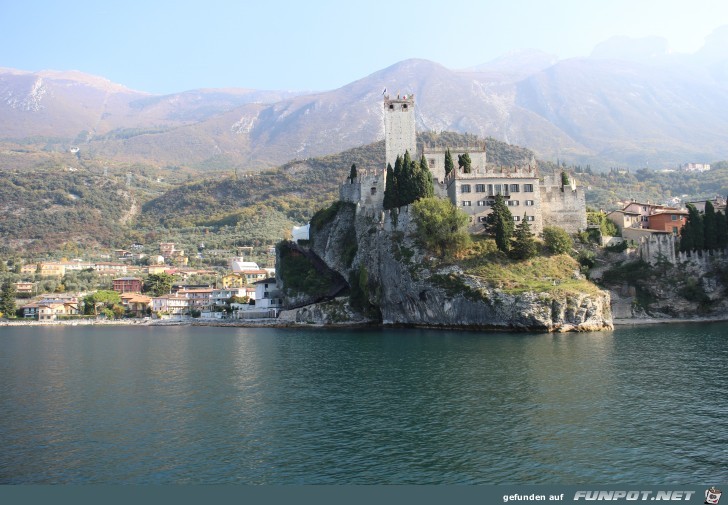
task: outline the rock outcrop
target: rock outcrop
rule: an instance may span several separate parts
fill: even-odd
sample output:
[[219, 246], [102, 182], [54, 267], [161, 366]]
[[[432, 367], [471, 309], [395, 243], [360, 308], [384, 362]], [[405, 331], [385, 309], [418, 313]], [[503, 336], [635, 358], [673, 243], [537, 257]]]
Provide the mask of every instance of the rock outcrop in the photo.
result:
[[[417, 229], [407, 207], [394, 211], [368, 212], [351, 204], [339, 205], [335, 215], [311, 228], [310, 249], [333, 270], [350, 282], [352, 298], [363, 299], [366, 304], [379, 310], [382, 324], [440, 327], [554, 331], [592, 331], [612, 328], [609, 292], [594, 290], [597, 295], [587, 293], [563, 294], [524, 292], [516, 294], [488, 286], [477, 277], [466, 273], [457, 265], [437, 267], [437, 262], [427, 256], [416, 243]], [[288, 315], [294, 319], [307, 320], [307, 316], [299, 311], [297, 315]], [[308, 322], [326, 322], [325, 318], [311, 319], [310, 308]]]

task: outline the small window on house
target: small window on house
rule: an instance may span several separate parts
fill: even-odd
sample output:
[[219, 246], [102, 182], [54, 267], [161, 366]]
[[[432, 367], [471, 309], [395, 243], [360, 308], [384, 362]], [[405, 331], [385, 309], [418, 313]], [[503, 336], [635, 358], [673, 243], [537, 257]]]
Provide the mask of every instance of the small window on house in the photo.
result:
[[485, 185], [483, 184], [476, 184], [476, 192], [480, 193], [484, 193], [485, 191]]
[[436, 166], [436, 159], [434, 158], [430, 158], [428, 161], [429, 167], [431, 168]]
[[520, 216], [513, 216], [513, 220], [516, 221], [520, 221]]
[[462, 201], [462, 206], [471, 206], [471, 201]]
[[526, 200], [525, 203], [526, 206], [532, 206], [534, 205], [534, 201], [532, 200]]
[[533, 192], [533, 184], [524, 184], [524, 192]]
[[519, 186], [519, 184], [511, 184], [510, 187], [510, 192], [518, 192], [520, 191]]
[[676, 215], [672, 215], [671, 218], [672, 221], [677, 221], [678, 216]]
[[468, 184], [463, 184], [461, 187], [461, 193], [470, 193], [471, 191], [471, 186]]
[[376, 187], [372, 187], [370, 191], [372, 196], [376, 194]]
[[481, 200], [477, 202], [477, 206], [485, 206], [486, 204], [486, 202]]
[[533, 216], [526, 216], [526, 220], [531, 222], [535, 220], [535, 217]]

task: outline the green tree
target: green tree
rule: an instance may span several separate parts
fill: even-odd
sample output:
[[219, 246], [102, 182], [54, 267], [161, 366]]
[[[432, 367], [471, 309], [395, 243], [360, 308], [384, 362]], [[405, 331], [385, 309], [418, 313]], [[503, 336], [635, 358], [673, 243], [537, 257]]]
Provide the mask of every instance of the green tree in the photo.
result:
[[681, 231], [680, 247], [680, 251], [687, 252], [701, 250], [704, 248], [704, 228], [701, 215], [695, 206], [691, 204], [687, 204], [688, 216], [687, 220]]
[[713, 250], [717, 248], [717, 226], [715, 209], [711, 201], [706, 201], [703, 217], [704, 245], [704, 249], [709, 250]]
[[388, 162], [386, 174], [385, 189], [383, 203], [383, 209], [393, 209], [396, 205], [396, 181], [394, 177], [394, 171], [391, 165]]
[[566, 171], [562, 171], [561, 174], [561, 182], [562, 188], [569, 186], [570, 182], [569, 177]]
[[352, 184], [357, 178], [357, 171], [356, 164], [352, 164], [351, 166], [349, 178]]
[[434, 180], [426, 159], [423, 153], [419, 164], [418, 177], [418, 199], [423, 198], [429, 198], [434, 196]]
[[445, 171], [445, 176], [449, 175], [454, 169], [454, 163], [449, 148], [446, 150], [445, 157], [445, 163], [444, 167]]
[[555, 254], [562, 254], [570, 252], [573, 247], [573, 240], [566, 231], [558, 227], [544, 227], [543, 234], [544, 242], [548, 250]]
[[719, 211], [716, 214], [716, 242], [717, 248], [722, 250], [728, 247], [728, 223], [726, 219], [726, 216], [723, 212]]
[[515, 259], [524, 260], [536, 256], [537, 252], [537, 247], [535, 242], [533, 233], [531, 233], [529, 224], [527, 220], [527, 216], [524, 212], [523, 220], [516, 226], [514, 234], [514, 239], [511, 251], [511, 257]]
[[499, 194], [495, 196], [495, 201], [491, 209], [491, 211], [486, 218], [484, 225], [487, 233], [494, 237], [499, 250], [507, 253], [510, 249], [510, 244], [514, 229], [513, 217], [506, 204], [503, 196]]
[[14, 316], [17, 309], [16, 306], [16, 289], [14, 284], [10, 279], [6, 279], [3, 283], [0, 293], [0, 312], [5, 317], [9, 317]]
[[463, 172], [467, 174], [471, 173], [472, 169], [472, 162], [468, 152], [458, 156], [458, 163], [459, 167]]
[[467, 226], [470, 220], [468, 215], [456, 207], [448, 200], [432, 197], [418, 200], [411, 206], [418, 231], [418, 238], [424, 247], [428, 250], [442, 258], [454, 255], [471, 244], [470, 236], [467, 231]]
[[97, 316], [99, 312], [98, 309], [101, 305], [106, 309], [112, 309], [113, 306], [121, 302], [120, 294], [118, 292], [109, 290], [100, 290], [92, 294], [86, 296], [83, 300], [86, 314], [92, 313]]
[[154, 296], [161, 296], [170, 293], [175, 279], [175, 277], [166, 273], [160, 273], [158, 274], [150, 274], [147, 278], [144, 284], [144, 291]]

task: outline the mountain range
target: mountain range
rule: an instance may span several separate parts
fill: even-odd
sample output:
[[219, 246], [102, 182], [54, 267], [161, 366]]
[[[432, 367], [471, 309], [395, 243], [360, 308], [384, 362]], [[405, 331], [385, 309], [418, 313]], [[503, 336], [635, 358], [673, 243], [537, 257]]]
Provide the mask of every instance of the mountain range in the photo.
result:
[[529, 148], [541, 159], [591, 163], [597, 167], [615, 165], [670, 167], [687, 162], [709, 162], [728, 159], [728, 25], [711, 34], [702, 49], [693, 54], [671, 54], [664, 40], [655, 38], [641, 39], [615, 38], [598, 45], [589, 57], [561, 60], [536, 50], [514, 53], [468, 69], [452, 70], [429, 60], [407, 59], [335, 90], [323, 92], [269, 91], [246, 89], [195, 90], [160, 96], [132, 90], [99, 77], [73, 72], [29, 72], [0, 68], [0, 143], [21, 144], [62, 151], [77, 147], [81, 156], [118, 162], [211, 169], [222, 168], [257, 169], [279, 165], [288, 161], [326, 155], [383, 139], [382, 92], [386, 88], [389, 94], [415, 94], [417, 127], [421, 131], [454, 131], [488, 137]]

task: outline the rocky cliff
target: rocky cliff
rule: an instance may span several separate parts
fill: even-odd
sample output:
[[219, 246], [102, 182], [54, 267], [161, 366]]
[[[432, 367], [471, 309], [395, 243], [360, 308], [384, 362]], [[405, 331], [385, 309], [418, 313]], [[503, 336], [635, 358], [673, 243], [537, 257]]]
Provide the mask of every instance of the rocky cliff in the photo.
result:
[[[427, 256], [417, 244], [417, 230], [408, 208], [402, 208], [394, 218], [390, 212], [368, 212], [351, 204], [339, 204], [322, 219], [313, 220], [311, 230], [310, 250], [345, 279], [349, 279], [351, 305], [373, 314], [380, 314], [382, 324], [445, 327], [556, 331], [592, 331], [612, 328], [609, 293], [595, 289], [591, 293], [537, 292], [511, 292], [491, 286], [476, 276], [469, 274], [456, 264], [443, 264]], [[331, 319], [311, 320], [312, 311], [307, 309], [307, 318], [298, 309], [297, 314], [287, 316], [294, 320], [325, 323]]]

